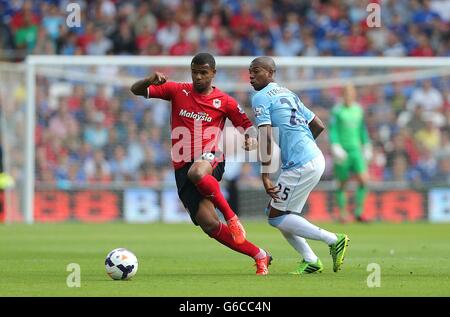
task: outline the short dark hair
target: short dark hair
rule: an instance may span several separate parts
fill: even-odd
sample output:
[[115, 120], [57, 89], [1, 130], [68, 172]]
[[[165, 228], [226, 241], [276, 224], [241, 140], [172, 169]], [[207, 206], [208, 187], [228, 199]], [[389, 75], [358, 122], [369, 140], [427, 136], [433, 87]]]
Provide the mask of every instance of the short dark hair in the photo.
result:
[[203, 65], [208, 64], [214, 70], [216, 65], [214, 57], [211, 54], [207, 53], [197, 53], [193, 58], [191, 62], [191, 66], [192, 64], [199, 65]]

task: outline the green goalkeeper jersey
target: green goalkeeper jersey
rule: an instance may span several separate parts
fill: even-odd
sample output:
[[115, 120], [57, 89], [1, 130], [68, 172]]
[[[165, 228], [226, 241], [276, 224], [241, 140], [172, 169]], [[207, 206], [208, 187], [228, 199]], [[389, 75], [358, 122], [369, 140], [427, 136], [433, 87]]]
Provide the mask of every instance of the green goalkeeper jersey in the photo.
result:
[[332, 110], [329, 125], [329, 129], [330, 143], [333, 144], [339, 143], [346, 151], [356, 150], [360, 150], [362, 145], [369, 143], [370, 141], [364, 118], [364, 111], [358, 103], [354, 103], [348, 107], [341, 103], [334, 106]]

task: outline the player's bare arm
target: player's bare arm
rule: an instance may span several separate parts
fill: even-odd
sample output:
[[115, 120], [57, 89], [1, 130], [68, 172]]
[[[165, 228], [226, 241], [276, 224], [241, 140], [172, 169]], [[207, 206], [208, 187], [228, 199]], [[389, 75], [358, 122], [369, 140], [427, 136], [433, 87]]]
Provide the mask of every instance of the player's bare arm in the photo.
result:
[[262, 167], [261, 177], [266, 192], [270, 197], [276, 201], [279, 199], [278, 194], [280, 190], [278, 186], [274, 186], [270, 178], [269, 168], [270, 168], [272, 157], [272, 129], [271, 125], [263, 125], [258, 128], [259, 137], [258, 148], [259, 149], [258, 154]]
[[325, 128], [325, 126], [324, 124], [317, 115], [313, 118], [313, 119], [309, 124], [309, 128], [311, 131], [314, 138], [315, 139], [322, 133]]
[[147, 90], [148, 86], [153, 85], [159, 85], [163, 84], [167, 81], [167, 77], [162, 73], [158, 72], [156, 72], [147, 78], [138, 81], [133, 84], [130, 89], [133, 94], [135, 95], [147, 97]]
[[257, 136], [258, 132], [254, 126], [252, 126], [245, 131], [244, 135], [245, 137], [244, 146], [243, 148], [247, 151], [252, 151], [256, 149], [257, 147], [258, 142], [257, 141]]

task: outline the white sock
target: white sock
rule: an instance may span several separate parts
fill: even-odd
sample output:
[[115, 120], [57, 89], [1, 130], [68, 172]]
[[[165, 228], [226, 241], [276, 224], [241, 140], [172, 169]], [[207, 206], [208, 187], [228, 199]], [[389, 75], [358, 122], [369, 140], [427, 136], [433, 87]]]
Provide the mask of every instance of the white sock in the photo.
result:
[[298, 215], [289, 214], [278, 218], [282, 218], [275, 225], [270, 222], [273, 225], [285, 232], [308, 239], [310, 239], [322, 241], [329, 245], [336, 243], [337, 239], [336, 234], [327, 231], [312, 224], [304, 218]]
[[300, 254], [306, 262], [314, 263], [316, 262], [318, 258], [304, 238], [297, 236], [287, 232], [285, 232], [280, 229], [280, 231], [286, 239], [295, 250], [300, 253]]
[[254, 256], [255, 261], [256, 260], [264, 258], [267, 254], [266, 253], [263, 249], [259, 248], [259, 250], [260, 250], [258, 254]]

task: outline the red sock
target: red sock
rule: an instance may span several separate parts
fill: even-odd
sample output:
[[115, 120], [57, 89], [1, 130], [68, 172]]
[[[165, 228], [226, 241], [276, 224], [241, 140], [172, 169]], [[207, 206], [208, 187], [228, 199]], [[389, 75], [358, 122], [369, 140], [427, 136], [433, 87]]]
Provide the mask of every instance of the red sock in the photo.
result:
[[231, 234], [227, 225], [220, 223], [220, 224], [215, 232], [211, 233], [211, 237], [215, 239], [219, 242], [228, 247], [236, 251], [247, 255], [253, 258], [260, 252], [259, 248], [247, 240], [242, 244], [236, 244]]
[[206, 175], [196, 184], [196, 186], [200, 194], [211, 200], [216, 207], [221, 211], [226, 221], [227, 221], [236, 215], [230, 207], [228, 203], [221, 193], [219, 183], [212, 175]]

